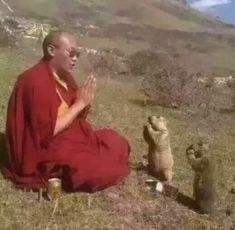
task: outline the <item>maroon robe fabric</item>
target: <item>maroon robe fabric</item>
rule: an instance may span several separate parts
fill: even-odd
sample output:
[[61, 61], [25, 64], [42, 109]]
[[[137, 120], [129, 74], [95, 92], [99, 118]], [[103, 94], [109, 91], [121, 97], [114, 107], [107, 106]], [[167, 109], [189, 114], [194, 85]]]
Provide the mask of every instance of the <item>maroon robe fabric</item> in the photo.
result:
[[[14, 182], [19, 187], [37, 188], [46, 186], [48, 178], [56, 176], [61, 178], [63, 186], [66, 190], [72, 191], [81, 190], [91, 192], [103, 189], [109, 186], [116, 184], [126, 176], [129, 172], [128, 167], [129, 145], [125, 138], [121, 136], [113, 130], [107, 129], [94, 130], [85, 118], [85, 110], [80, 114], [69, 127], [57, 135], [53, 136], [60, 100], [56, 92], [56, 82], [47, 62], [42, 60], [36, 65], [23, 73], [18, 79], [9, 101], [7, 117], [6, 131], [8, 154], [8, 163], [3, 169], [3, 174]], [[61, 87], [57, 86], [61, 94], [66, 102], [71, 105], [75, 99], [77, 88], [76, 84], [72, 77], [68, 75], [65, 79], [69, 90], [67, 91]]]

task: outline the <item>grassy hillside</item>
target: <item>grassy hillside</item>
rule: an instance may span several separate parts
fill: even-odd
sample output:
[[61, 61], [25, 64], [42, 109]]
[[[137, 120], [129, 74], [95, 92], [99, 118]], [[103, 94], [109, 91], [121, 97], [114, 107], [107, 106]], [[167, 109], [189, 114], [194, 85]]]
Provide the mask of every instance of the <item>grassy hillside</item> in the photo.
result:
[[219, 75], [227, 75], [234, 71], [234, 66], [230, 60], [234, 60], [235, 46], [235, 27], [231, 25], [227, 25], [214, 18], [191, 9], [187, 6], [180, 4], [175, 1], [147, 0], [137, 2], [133, 0], [109, 1], [104, 0], [100, 1], [91, 0], [87, 1], [72, 0], [68, 1], [62, 0], [54, 0], [50, 1], [40, 0], [31, 1], [27, 0], [18, 0], [20, 1], [8, 0], [9, 4], [15, 10], [14, 15], [30, 17], [34, 18], [41, 22], [45, 20], [67, 30], [71, 30], [77, 34], [80, 45], [87, 46], [91, 48], [117, 48], [127, 54], [133, 53], [139, 50], [150, 49], [155, 52], [163, 52], [171, 56], [177, 55], [175, 62], [185, 65], [187, 69], [194, 66], [193, 71], [199, 72], [204, 71], [208, 73], [215, 72]]
[[[215, 175], [217, 194], [216, 205], [217, 213], [214, 218], [204, 215], [200, 215], [182, 204], [171, 199], [148, 191], [144, 182], [148, 177], [145, 172], [132, 170], [129, 176], [124, 182], [117, 186], [95, 194], [76, 193], [72, 194], [63, 194], [62, 198], [56, 203], [45, 201], [37, 202], [37, 194], [18, 190], [0, 176], [0, 229], [48, 229], [128, 229], [228, 229], [235, 226], [235, 196], [230, 192], [235, 180], [235, 159], [234, 155], [235, 147], [235, 139], [234, 110], [213, 110], [183, 106], [176, 109], [171, 109], [144, 103], [146, 98], [139, 89], [139, 76], [118, 75], [113, 72], [103, 71], [101, 77], [94, 73], [98, 78], [98, 86], [96, 98], [89, 118], [95, 126], [111, 126], [117, 130], [129, 140], [132, 150], [130, 157], [130, 162], [140, 162], [147, 151], [147, 147], [142, 137], [143, 126], [150, 115], [163, 115], [169, 122], [172, 149], [175, 159], [173, 184], [185, 195], [192, 197], [192, 182], [193, 174], [187, 162], [185, 155], [185, 149], [201, 135], [209, 136], [212, 141], [212, 152], [216, 167]], [[198, 12], [174, 1], [148, 0], [139, 1], [131, 0], [120, 1], [108, 0], [91, 0], [87, 1], [75, 0], [33, 0], [8, 0], [9, 5], [14, 9], [13, 15], [22, 16], [41, 22], [48, 22], [67, 29], [75, 34], [79, 45], [97, 49], [106, 48], [110, 49], [116, 48], [128, 59], [130, 55], [135, 55], [137, 51], [150, 50], [158, 56], [163, 55], [173, 58], [175, 63], [183, 65], [186, 70], [193, 73], [199, 72], [206, 76], [213, 73], [217, 76], [227, 76], [235, 71], [235, 52], [234, 28], [230, 25], [226, 25], [213, 18]], [[40, 45], [32, 40], [22, 40], [15, 47], [5, 46], [0, 46], [0, 134], [4, 133], [5, 127], [7, 101], [17, 76], [22, 71], [37, 61], [41, 54]], [[77, 69], [76, 76], [78, 83], [82, 81], [84, 74]], [[79, 65], [83, 68], [84, 61], [82, 56]], [[140, 59], [139, 66], [143, 66], [144, 61]], [[212, 100], [222, 100], [219, 95]], [[8, 14], [1, 4], [0, 9]], [[0, 151], [1, 155], [4, 149], [1, 145]]]
[[174, 29], [184, 31], [196, 31], [211, 30], [212, 26], [214, 32], [226, 31], [227, 33], [231, 32], [235, 33], [231, 26], [226, 26], [222, 23], [214, 18], [198, 12], [173, 0], [164, 1], [160, 0], [146, 0], [139, 2], [132, 0], [122, 1], [106, 0], [90, 0], [86, 1], [74, 0], [67, 1], [63, 0], [53, 0], [49, 2], [45, 0], [35, 0], [34, 2], [27, 0], [18, 0], [20, 1], [8, 0], [9, 4], [19, 15], [28, 15], [34, 17], [46, 17], [57, 20], [65, 20], [69, 19], [88, 20], [84, 23], [89, 23], [93, 20], [93, 23], [101, 23], [105, 25], [123, 22], [139, 25], [150, 25], [157, 28], [170, 29]]
[[14, 11], [13, 15], [23, 16], [33, 18], [41, 22], [46, 21], [56, 25], [67, 30], [71, 30], [77, 34], [80, 45], [92, 48], [116, 48], [128, 55], [140, 50], [152, 49], [150, 51], [167, 53], [170, 57], [177, 55], [175, 62], [183, 65], [190, 70], [193, 65], [193, 71], [210, 73], [214, 72], [218, 75], [228, 75], [235, 70], [234, 66], [230, 60], [234, 60], [235, 46], [235, 26], [224, 24], [216, 18], [206, 15], [177, 2], [179, 1], [170, 0], [166, 1], [160, 0], [146, 0], [137, 2], [133, 0], [110, 1], [104, 0], [100, 1], [92, 0], [87, 1], [73, 0], [68, 1], [62, 0], [54, 0], [50, 1], [40, 0], [31, 1], [27, 0], [9, 0], [8, 2]]
[[[234, 114], [225, 114], [192, 110], [188, 108], [181, 108], [180, 110], [168, 109], [156, 106], [143, 106], [143, 96], [137, 89], [137, 84], [130, 79], [124, 82], [107, 78], [98, 79], [98, 87], [97, 96], [89, 119], [97, 126], [111, 126], [127, 137], [130, 142], [132, 149], [130, 160], [134, 162], [142, 161], [142, 157], [147, 151], [147, 147], [142, 138], [142, 129], [149, 115], [162, 115], [168, 119], [171, 135], [171, 140], [175, 161], [173, 182], [185, 195], [192, 196], [192, 181], [193, 175], [186, 161], [185, 152], [186, 147], [194, 141], [201, 134], [209, 135], [213, 141], [213, 155], [217, 164], [216, 181], [218, 196], [217, 201], [218, 217], [214, 220], [206, 216], [197, 214], [178, 203], [172, 200], [150, 192], [145, 187], [144, 180], [148, 178], [144, 172], [132, 171], [129, 177], [120, 185], [92, 195], [80, 193], [70, 194], [63, 194], [56, 207], [54, 202], [45, 201], [38, 203], [36, 193], [25, 192], [14, 189], [11, 184], [0, 178], [0, 211], [1, 229], [102, 229], [163, 229], [209, 229], [222, 229], [232, 225], [233, 214], [226, 217], [226, 211], [232, 204], [234, 197], [229, 192], [234, 179], [234, 154], [235, 147], [234, 142], [235, 128], [233, 124]], [[9, 96], [16, 74], [35, 60], [38, 55], [26, 52], [21, 54], [22, 50], [14, 50], [14, 53], [5, 50], [6, 57], [1, 57], [1, 65], [7, 66], [2, 70], [0, 82], [2, 86], [1, 95], [1, 111], [0, 115], [1, 121], [1, 132], [4, 132], [4, 124], [7, 100]], [[16, 60], [14, 65], [3, 60]]]

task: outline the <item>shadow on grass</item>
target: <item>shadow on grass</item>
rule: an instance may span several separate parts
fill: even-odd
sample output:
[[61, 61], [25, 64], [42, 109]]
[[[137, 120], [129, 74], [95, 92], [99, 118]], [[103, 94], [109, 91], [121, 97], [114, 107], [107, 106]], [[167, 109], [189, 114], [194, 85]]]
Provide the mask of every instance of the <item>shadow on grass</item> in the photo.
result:
[[[169, 197], [174, 200], [178, 203], [200, 214], [202, 214], [202, 211], [200, 207], [196, 201], [192, 198], [184, 194], [178, 190], [179, 189], [170, 185], [166, 185], [161, 184], [164, 186], [163, 192], [159, 192], [161, 193], [165, 196]], [[157, 183], [158, 183], [155, 179], [149, 179], [145, 181], [145, 182], [150, 189], [151, 191], [155, 193], [157, 189]], [[145, 171], [146, 173], [146, 167], [145, 167], [139, 163], [133, 164], [133, 162], [130, 166], [131, 169], [134, 170], [141, 171]]]
[[129, 99], [128, 101], [131, 103], [140, 107], [151, 106], [155, 106], [157, 105], [155, 101], [153, 100], [151, 100], [147, 99], [149, 100], [139, 99]]
[[235, 108], [223, 108], [225, 109], [220, 109], [219, 112], [225, 114], [235, 113]]
[[192, 210], [198, 213], [202, 213], [201, 212], [199, 205], [196, 202], [195, 200], [188, 196], [187, 196], [184, 194], [180, 192], [179, 192], [176, 199], [175, 200], [179, 203], [186, 207], [187, 207]]
[[6, 149], [5, 138], [5, 134], [1, 132], [0, 133], [0, 168], [2, 168], [6, 161]]

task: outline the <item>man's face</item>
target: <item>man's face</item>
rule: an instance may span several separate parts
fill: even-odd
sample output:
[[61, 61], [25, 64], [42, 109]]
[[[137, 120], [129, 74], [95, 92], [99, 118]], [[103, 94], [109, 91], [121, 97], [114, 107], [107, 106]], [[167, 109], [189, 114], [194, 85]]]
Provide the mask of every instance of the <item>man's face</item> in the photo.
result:
[[59, 75], [60, 74], [64, 74], [71, 73], [76, 63], [78, 56], [77, 48], [76, 47], [76, 43], [75, 39], [71, 36], [68, 35], [64, 35], [60, 37], [60, 38], [57, 42], [57, 43], [52, 45], [53, 47], [53, 56], [52, 61], [55, 68]]

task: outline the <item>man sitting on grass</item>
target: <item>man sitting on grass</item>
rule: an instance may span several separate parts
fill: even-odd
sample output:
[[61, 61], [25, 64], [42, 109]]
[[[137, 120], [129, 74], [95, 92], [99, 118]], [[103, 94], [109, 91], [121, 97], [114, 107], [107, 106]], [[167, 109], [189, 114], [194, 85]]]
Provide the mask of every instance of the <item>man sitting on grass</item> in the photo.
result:
[[47, 185], [47, 180], [52, 177], [60, 177], [64, 188], [69, 191], [75, 191], [79, 190], [91, 192], [103, 189], [109, 186], [116, 184], [129, 174], [128, 165], [129, 145], [126, 139], [111, 129], [106, 129], [94, 130], [86, 119], [86, 115], [93, 100], [96, 87], [96, 80], [92, 75], [88, 77], [82, 86], [78, 88], [71, 74], [77, 60], [78, 54], [74, 37], [64, 32], [56, 32], [49, 33], [43, 42], [43, 51], [44, 55], [40, 62], [24, 72], [19, 76], [9, 101], [7, 116], [6, 131], [8, 154], [8, 164], [2, 169], [5, 176], [13, 181], [18, 187], [35, 188], [43, 187]]

